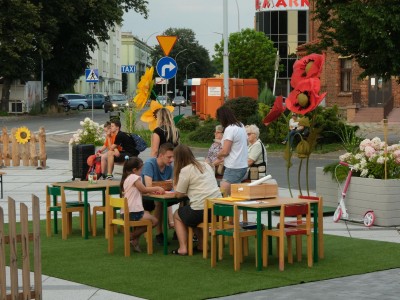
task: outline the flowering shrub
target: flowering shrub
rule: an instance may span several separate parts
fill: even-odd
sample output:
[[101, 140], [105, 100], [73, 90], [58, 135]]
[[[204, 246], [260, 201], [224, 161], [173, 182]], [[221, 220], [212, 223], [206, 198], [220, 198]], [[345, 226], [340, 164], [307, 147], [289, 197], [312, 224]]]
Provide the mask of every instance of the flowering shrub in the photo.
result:
[[385, 159], [386, 161], [387, 179], [400, 179], [400, 144], [388, 145], [387, 148], [385, 142], [381, 141], [379, 137], [376, 137], [371, 140], [367, 138], [360, 143], [358, 152], [354, 154], [350, 153], [345, 153], [339, 157], [340, 161], [344, 161], [354, 166], [353, 176], [356, 176], [368, 178], [383, 179], [385, 178]]
[[94, 144], [95, 146], [99, 146], [104, 144], [103, 127], [89, 118], [85, 118], [84, 121], [81, 121], [80, 124], [82, 127], [82, 129], [78, 129], [77, 131], [70, 140], [69, 143], [73, 145], [78, 144]]

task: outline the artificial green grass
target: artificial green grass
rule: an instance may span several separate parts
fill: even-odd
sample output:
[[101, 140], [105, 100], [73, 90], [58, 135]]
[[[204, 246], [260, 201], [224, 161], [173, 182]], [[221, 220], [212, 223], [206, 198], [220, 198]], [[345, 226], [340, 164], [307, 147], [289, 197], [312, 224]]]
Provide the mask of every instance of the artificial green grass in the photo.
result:
[[[303, 261], [292, 265], [285, 263], [285, 271], [279, 272], [276, 256], [269, 257], [269, 266], [260, 272], [255, 269], [254, 244], [250, 239], [250, 255], [246, 257], [239, 272], [233, 272], [233, 260], [226, 248], [224, 260], [217, 262], [216, 268], [210, 268], [210, 259], [204, 260], [201, 254], [196, 254], [191, 257], [185, 257], [170, 255], [164, 256], [161, 246], [154, 243], [154, 254], [149, 256], [146, 252], [145, 242], [142, 236], [141, 243], [142, 253], [131, 253], [131, 257], [125, 258], [123, 254], [123, 246], [122, 233], [115, 238], [115, 249], [113, 254], [107, 254], [107, 241], [104, 237], [103, 230], [99, 228], [97, 237], [84, 240], [80, 235], [80, 230], [74, 230], [73, 235], [63, 242], [60, 234], [47, 238], [42, 225], [42, 270], [43, 274], [108, 290], [149, 299], [203, 299], [290, 285], [382, 270], [400, 267], [400, 244], [357, 239], [325, 235], [325, 258], [317, 263], [311, 268], [307, 268], [305, 250], [303, 250]], [[169, 251], [178, 247], [177, 241], [170, 241]]]

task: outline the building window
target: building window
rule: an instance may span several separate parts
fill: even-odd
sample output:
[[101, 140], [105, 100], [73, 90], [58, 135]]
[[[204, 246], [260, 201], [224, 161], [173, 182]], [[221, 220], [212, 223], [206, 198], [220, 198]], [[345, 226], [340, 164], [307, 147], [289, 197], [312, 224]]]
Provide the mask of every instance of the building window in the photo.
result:
[[347, 58], [342, 58], [344, 59], [340, 59], [341, 75], [341, 92], [350, 92], [351, 90], [351, 78], [352, 64], [352, 60]]

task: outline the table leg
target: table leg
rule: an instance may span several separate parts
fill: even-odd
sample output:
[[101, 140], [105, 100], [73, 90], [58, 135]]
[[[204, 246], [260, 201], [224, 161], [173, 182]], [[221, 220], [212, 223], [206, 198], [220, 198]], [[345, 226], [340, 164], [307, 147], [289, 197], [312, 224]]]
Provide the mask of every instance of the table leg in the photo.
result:
[[167, 255], [168, 253], [168, 210], [167, 201], [163, 201], [163, 224], [164, 246], [164, 255]]
[[84, 236], [85, 234], [84, 238], [87, 239], [88, 239], [88, 205], [88, 192], [86, 189], [84, 192]]
[[[102, 206], [105, 207], [106, 207], [105, 203], [106, 199], [106, 190], [102, 190]], [[107, 212], [103, 211], [103, 229], [105, 228], [106, 220], [106, 213]]]
[[313, 253], [313, 257], [314, 263], [317, 263], [318, 261], [318, 252], [319, 254], [318, 247], [318, 204], [316, 203], [312, 203], [313, 211], [314, 232], [313, 236], [314, 242]]
[[261, 211], [259, 210], [257, 210], [257, 254], [256, 252], [257, 258], [257, 270], [260, 271], [262, 270], [262, 259], [261, 261], [262, 255], [262, 230], [261, 215]]
[[3, 199], [3, 178], [1, 173], [0, 175], [1, 189], [1, 199]]
[[[269, 210], [268, 213], [268, 229], [271, 230], [272, 228], [272, 211]], [[271, 255], [272, 255], [272, 236], [268, 236], [268, 254]]]

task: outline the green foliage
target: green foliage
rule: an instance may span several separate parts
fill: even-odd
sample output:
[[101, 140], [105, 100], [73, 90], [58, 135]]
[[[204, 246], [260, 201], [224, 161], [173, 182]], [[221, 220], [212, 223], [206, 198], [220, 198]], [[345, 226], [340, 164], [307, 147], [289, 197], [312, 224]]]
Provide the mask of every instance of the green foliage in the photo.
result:
[[332, 47], [335, 52], [345, 56], [352, 55], [359, 65], [365, 71], [360, 75], [363, 77], [371, 75], [389, 79], [400, 74], [400, 57], [397, 50], [400, 48], [400, 24], [399, 20], [400, 12], [399, 0], [389, 0], [383, 1], [367, 0], [365, 1], [316, 1], [315, 14], [315, 18], [319, 24], [319, 36], [320, 44], [315, 47], [310, 47], [309, 52], [318, 51]]
[[215, 122], [205, 122], [194, 131], [189, 133], [188, 135], [188, 139], [191, 140], [198, 142], [206, 143], [210, 143], [211, 144], [214, 138], [215, 126], [219, 123]]
[[249, 124], [249, 118], [252, 116], [257, 114], [258, 106], [257, 102], [255, 99], [248, 97], [240, 97], [228, 101], [223, 105], [233, 110], [234, 113], [237, 119], [244, 124], [247, 125]]
[[267, 105], [272, 106], [273, 106], [274, 102], [276, 97], [275, 97], [270, 89], [266, 87], [264, 87], [261, 92], [259, 96], [258, 101]]
[[[244, 29], [239, 32], [231, 33], [229, 36], [229, 61], [230, 77], [249, 78], [256, 78], [260, 87], [264, 86], [265, 82], [271, 82], [274, 76], [274, 67], [277, 49], [275, 49], [272, 41], [262, 32], [255, 31], [254, 29]], [[215, 64], [219, 67], [219, 71], [222, 72], [223, 58], [223, 40], [220, 43], [215, 45], [215, 50], [216, 54], [213, 56]]]
[[137, 113], [136, 104], [132, 103], [131, 103], [128, 109], [125, 109], [123, 113], [125, 127], [125, 131], [129, 133], [132, 133], [136, 131], [136, 121]]
[[183, 131], [193, 131], [197, 129], [195, 128], [198, 128], [200, 124], [200, 121], [198, 116], [190, 116], [182, 118], [176, 125], [179, 130]]
[[364, 139], [356, 135], [356, 131], [360, 128], [358, 126], [354, 126], [343, 124], [343, 126], [339, 128], [340, 131], [339, 136], [342, 142], [342, 145], [346, 151], [354, 154], [358, 151], [360, 142]]

